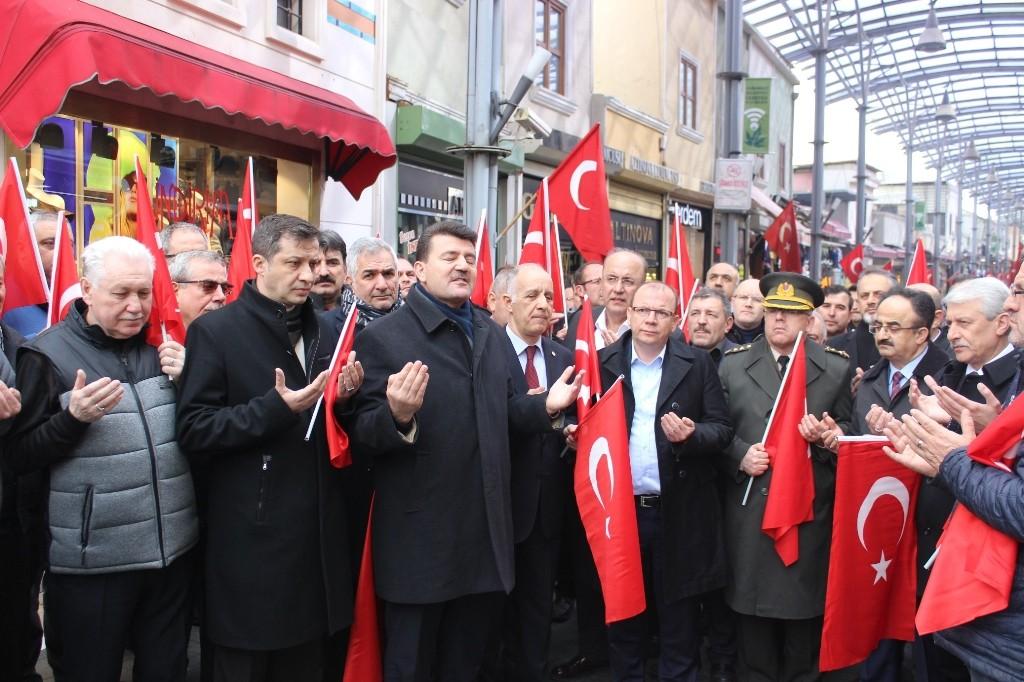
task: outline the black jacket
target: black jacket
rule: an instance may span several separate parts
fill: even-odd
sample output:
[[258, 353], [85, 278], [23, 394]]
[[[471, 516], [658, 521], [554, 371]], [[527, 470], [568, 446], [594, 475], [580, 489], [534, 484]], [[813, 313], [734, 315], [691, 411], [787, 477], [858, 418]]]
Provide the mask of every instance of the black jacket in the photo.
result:
[[849, 356], [850, 373], [851, 378], [857, 369], [866, 370], [878, 361], [881, 357], [878, 352], [873, 335], [869, 332], [867, 323], [862, 321], [852, 330], [829, 340], [825, 345], [836, 349], [845, 351]]
[[[727, 406], [714, 362], [706, 351], [692, 348], [678, 339], [670, 338], [666, 347], [656, 411], [655, 435], [659, 464], [661, 507], [664, 599], [667, 603], [725, 586], [728, 571], [719, 488], [715, 483], [717, 475], [716, 462], [734, 437]], [[602, 386], [607, 389], [622, 374], [627, 428], [632, 424], [635, 402], [631, 379], [632, 333], [627, 331], [617, 342], [601, 350]], [[681, 445], [669, 442], [657, 420], [670, 411], [696, 422], [696, 431]]]
[[258, 650], [286, 648], [338, 631], [351, 623], [353, 587], [349, 555], [348, 530], [340, 471], [330, 467], [324, 432], [324, 408], [320, 411], [311, 441], [303, 440], [313, 410], [294, 415], [275, 389], [275, 368], [283, 369], [289, 389], [299, 389], [328, 367], [337, 339], [330, 327], [319, 322], [310, 301], [302, 309], [305, 370], [295, 355], [287, 333], [284, 307], [260, 294], [249, 281], [236, 302], [196, 319], [188, 330], [186, 364], [180, 380], [178, 419], [179, 444], [189, 453], [202, 480], [207, 512], [206, 568], [207, 624], [212, 641], [222, 646]]
[[[358, 458], [372, 459], [376, 494], [372, 516], [373, 556], [377, 594], [384, 600], [409, 604], [433, 604], [476, 593], [511, 590], [514, 584], [512, 515], [510, 490], [509, 423], [524, 431], [544, 431], [553, 428], [544, 406], [546, 395], [514, 396], [508, 367], [505, 332], [480, 310], [472, 310], [473, 341], [416, 286], [410, 292], [404, 307], [369, 325], [356, 337], [355, 349], [363, 364], [366, 379], [345, 419]], [[430, 368], [424, 403], [415, 417], [414, 443], [400, 434], [385, 399], [388, 377], [417, 359]]]

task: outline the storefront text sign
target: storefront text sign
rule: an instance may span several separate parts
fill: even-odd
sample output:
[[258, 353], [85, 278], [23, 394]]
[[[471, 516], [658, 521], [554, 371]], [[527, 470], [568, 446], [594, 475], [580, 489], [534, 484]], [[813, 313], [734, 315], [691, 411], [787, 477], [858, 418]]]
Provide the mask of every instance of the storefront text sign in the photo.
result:
[[753, 161], [748, 159], [718, 159], [716, 163], [716, 175], [715, 208], [720, 211], [730, 211], [745, 212], [750, 210], [751, 204], [751, 194], [753, 171]]

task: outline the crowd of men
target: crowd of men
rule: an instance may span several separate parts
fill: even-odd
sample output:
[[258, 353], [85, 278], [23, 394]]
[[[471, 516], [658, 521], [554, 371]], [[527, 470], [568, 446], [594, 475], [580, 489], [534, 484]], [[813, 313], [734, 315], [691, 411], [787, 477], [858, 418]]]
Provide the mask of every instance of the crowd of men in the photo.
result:
[[[615, 680], [641, 681], [652, 666], [660, 680], [696, 680], [704, 657], [713, 682], [824, 679], [817, 662], [824, 610], [839, 436], [886, 433], [893, 442], [892, 457], [925, 478], [915, 512], [919, 557], [927, 557], [957, 501], [1002, 532], [1024, 542], [1024, 464], [1001, 479], [965, 456], [966, 443], [1018, 395], [1024, 363], [1024, 268], [1010, 288], [994, 278], [967, 279], [943, 295], [932, 286], [901, 287], [887, 271], [866, 269], [854, 288], [825, 287], [792, 272], [745, 280], [730, 263], [714, 263], [688, 306], [683, 334], [674, 289], [650, 277], [643, 256], [621, 248], [575, 271], [565, 318], [555, 314], [552, 277], [539, 266], [506, 267], [497, 272], [484, 310], [469, 303], [476, 276], [475, 231], [455, 221], [426, 227], [411, 264], [380, 239], [345, 241], [294, 216], [265, 216], [252, 238], [254, 277], [232, 302], [226, 262], [195, 225], [173, 224], [162, 232], [162, 243], [187, 335], [186, 343], [146, 343], [155, 265], [152, 253], [130, 237], [110, 237], [83, 250], [82, 295], [64, 321], [46, 330], [39, 310], [18, 310], [0, 323], [0, 407], [3, 485], [0, 531], [0, 680], [33, 680], [43, 629], [36, 614], [43, 582], [47, 655], [56, 680], [119, 681], [126, 649], [134, 653], [133, 680], [182, 681], [190, 664], [217, 681], [340, 680], [353, 616], [355, 584], [368, 527], [382, 628], [384, 679], [423, 682], [571, 679], [608, 666]], [[584, 375], [572, 366], [580, 325], [592, 325], [604, 387], [622, 377], [632, 485], [648, 606], [643, 614], [606, 625], [600, 584], [573, 495], [575, 407]], [[911, 643], [884, 641], [860, 667], [828, 674], [829, 679], [898, 680], [909, 665], [919, 680], [1017, 680], [1024, 669], [1024, 572], [1018, 568], [1009, 609]], [[773, 468], [762, 438], [800, 334], [806, 334], [807, 413], [799, 430], [810, 446], [814, 483], [814, 518], [799, 529], [800, 560], [786, 567], [761, 527]], [[565, 602], [575, 615], [578, 652], [567, 661], [550, 661], [551, 620], [566, 617]], [[354, 348], [322, 409], [332, 353], [350, 313], [356, 328]], [[331, 466], [326, 419], [338, 420], [351, 442], [352, 466]], [[45, 270], [52, 255], [54, 214], [32, 217]], [[194, 623], [200, 626], [203, 659], [188, 661], [187, 644]], [[591, 320], [578, 309], [585, 297], [593, 304]], [[919, 595], [929, 577], [921, 565]]]

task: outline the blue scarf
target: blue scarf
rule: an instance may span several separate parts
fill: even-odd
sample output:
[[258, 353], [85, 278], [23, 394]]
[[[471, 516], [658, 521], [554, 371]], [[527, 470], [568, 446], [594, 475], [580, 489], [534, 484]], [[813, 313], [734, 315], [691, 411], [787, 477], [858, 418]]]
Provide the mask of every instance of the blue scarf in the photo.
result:
[[464, 302], [460, 308], [453, 308], [430, 294], [418, 281], [414, 286], [447, 317], [457, 324], [467, 336], [472, 343], [474, 339], [473, 312], [473, 306], [468, 300]]

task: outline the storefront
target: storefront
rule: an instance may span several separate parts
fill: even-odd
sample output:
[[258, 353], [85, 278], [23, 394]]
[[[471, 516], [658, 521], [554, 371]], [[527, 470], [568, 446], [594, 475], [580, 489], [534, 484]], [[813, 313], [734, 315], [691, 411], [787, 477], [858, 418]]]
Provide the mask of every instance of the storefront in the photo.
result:
[[463, 220], [464, 210], [463, 180], [461, 176], [410, 163], [398, 163], [398, 183], [399, 193], [397, 209], [397, 227], [400, 256], [408, 257], [415, 251], [418, 237], [425, 227], [440, 220]]
[[703, 206], [686, 201], [681, 201], [670, 198], [668, 208], [670, 216], [678, 212], [687, 242], [687, 247], [690, 255], [691, 265], [694, 273], [703, 273], [712, 261], [712, 243], [711, 232], [713, 224], [713, 209], [709, 206]]
[[135, 235], [136, 156], [145, 168], [159, 224], [183, 220], [198, 223], [225, 251], [232, 236], [247, 158], [252, 156], [259, 213], [287, 212], [317, 222], [325, 178], [339, 180], [355, 198], [395, 161], [394, 147], [385, 127], [344, 97], [163, 32], [85, 3], [62, 4], [28, 3], [19, 8], [9, 29], [19, 39], [8, 41], [0, 54], [0, 119], [5, 153], [19, 158], [31, 207], [71, 211], [77, 253], [93, 240], [112, 235]]

